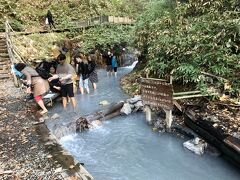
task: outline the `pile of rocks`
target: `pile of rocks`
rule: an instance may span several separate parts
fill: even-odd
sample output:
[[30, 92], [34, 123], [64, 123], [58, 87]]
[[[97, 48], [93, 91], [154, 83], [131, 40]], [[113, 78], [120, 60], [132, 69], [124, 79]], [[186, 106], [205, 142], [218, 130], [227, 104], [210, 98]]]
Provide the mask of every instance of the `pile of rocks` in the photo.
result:
[[134, 112], [141, 111], [143, 111], [143, 103], [140, 95], [135, 95], [133, 98], [127, 99], [120, 111], [121, 115], [122, 114], [128, 115]]

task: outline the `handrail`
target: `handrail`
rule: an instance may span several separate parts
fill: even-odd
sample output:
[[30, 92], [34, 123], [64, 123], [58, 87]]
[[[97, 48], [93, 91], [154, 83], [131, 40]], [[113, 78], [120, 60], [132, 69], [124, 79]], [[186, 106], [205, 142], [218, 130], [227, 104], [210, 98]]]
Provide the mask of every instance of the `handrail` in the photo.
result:
[[[71, 22], [72, 25], [74, 25], [70, 28], [75, 29], [83, 29], [87, 28], [101, 25], [106, 24], [110, 24], [127, 25], [131, 25], [135, 23], [135, 20], [128, 17], [124, 17], [106, 16], [97, 16], [99, 17], [94, 17], [89, 19], [83, 20], [76, 20]], [[50, 31], [46, 30], [40, 30], [29, 32], [14, 32], [10, 25], [11, 32], [12, 30], [11, 36], [23, 35], [27, 35], [35, 33], [47, 33]], [[57, 32], [70, 31], [69, 27], [64, 29], [52, 29], [52, 32]]]
[[8, 21], [8, 19], [5, 23], [6, 40], [7, 44], [8, 53], [10, 58], [11, 64], [22, 62], [23, 63], [27, 63], [21, 56], [17, 48], [12, 42], [11, 37], [11, 33], [15, 33]]
[[[11, 32], [15, 32], [14, 31], [10, 25], [8, 21], [9, 20], [6, 20], [5, 25], [5, 33], [7, 48], [8, 53], [11, 64], [12, 66], [15, 63], [20, 63], [18, 62], [27, 63], [21, 58], [20, 54], [17, 49], [13, 44], [11, 38]], [[14, 73], [11, 74], [13, 74], [13, 78], [14, 84], [16, 87], [19, 87], [19, 83], [18, 79]]]
[[[83, 28], [102, 24], [107, 23], [126, 24], [132, 24], [136, 21], [133, 19], [128, 18], [130, 17], [124, 17], [106, 16], [97, 16], [99, 17], [95, 17], [82, 21], [75, 22], [77, 23], [75, 24]], [[5, 25], [6, 38], [8, 51], [9, 56], [12, 64], [21, 62], [23, 63], [30, 64], [22, 58], [17, 47], [13, 44], [11, 39], [11, 35], [17, 35], [17, 34], [13, 29], [9, 23], [8, 20], [6, 20]]]
[[128, 18], [130, 17], [123, 17], [107, 16], [97, 16], [99, 17], [94, 17], [86, 20], [78, 21], [75, 23], [80, 27], [86, 27], [98, 25], [106, 23], [123, 24], [132, 24], [136, 21], [133, 19]]

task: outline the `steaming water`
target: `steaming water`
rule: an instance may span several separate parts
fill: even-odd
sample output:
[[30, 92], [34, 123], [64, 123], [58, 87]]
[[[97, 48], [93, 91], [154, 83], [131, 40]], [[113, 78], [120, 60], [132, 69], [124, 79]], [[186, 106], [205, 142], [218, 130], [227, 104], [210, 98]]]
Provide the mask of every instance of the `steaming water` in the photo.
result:
[[100, 128], [92, 130], [76, 135], [67, 136], [61, 139], [61, 144], [67, 149], [81, 162], [85, 163], [85, 167], [93, 176], [97, 180], [240, 180], [240, 174], [237, 169], [221, 158], [208, 155], [198, 156], [183, 148], [182, 144], [184, 141], [168, 134], [161, 134], [151, 131], [151, 129], [145, 122], [143, 114], [134, 114], [134, 115], [122, 117], [118, 117], [104, 123]]
[[[63, 146], [78, 160], [84, 163], [86, 168], [93, 176], [97, 180], [194, 180], [240, 180], [240, 172], [232, 165], [220, 157], [215, 157], [205, 154], [202, 156], [198, 156], [183, 148], [182, 144], [185, 140], [175, 137], [170, 134], [161, 134], [156, 132], [152, 132], [151, 128], [146, 124], [142, 113], [126, 116], [121, 116], [105, 122], [99, 128], [84, 132], [80, 134], [74, 134], [63, 137], [60, 141]], [[104, 70], [98, 70], [99, 76], [98, 90], [87, 95], [77, 95], [78, 105], [79, 110], [77, 114], [71, 113], [71, 105], [67, 111], [63, 113], [61, 105], [56, 104], [51, 113], [59, 113], [62, 117], [56, 121], [48, 121], [47, 124], [50, 129], [57, 123], [66, 123], [84, 114], [87, 114], [100, 109], [99, 102], [105, 100], [111, 103], [126, 99], [128, 97], [123, 94], [119, 86], [118, 80], [120, 76], [129, 72], [132, 68], [123, 68], [119, 70], [118, 79], [112, 76], [108, 78]]]

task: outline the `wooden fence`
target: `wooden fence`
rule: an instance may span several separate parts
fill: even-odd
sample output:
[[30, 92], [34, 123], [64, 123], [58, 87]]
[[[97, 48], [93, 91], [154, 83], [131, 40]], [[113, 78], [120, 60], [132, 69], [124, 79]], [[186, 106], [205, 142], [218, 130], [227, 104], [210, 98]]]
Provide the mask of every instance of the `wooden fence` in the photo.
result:
[[15, 32], [10, 25], [8, 21], [6, 21], [5, 24], [5, 31], [7, 46], [7, 48], [10, 60], [12, 64], [15, 63], [20, 63], [18, 62], [27, 63], [20, 55], [18, 48], [13, 44], [11, 37], [11, 35], [14, 35], [15, 33]]
[[[11, 65], [13, 65], [15, 63], [20, 63], [18, 62], [26, 63], [21, 57], [19, 52], [16, 46], [14, 46], [13, 42], [12, 44], [11, 34], [15, 34], [14, 30], [13, 30], [8, 21], [6, 21], [5, 24], [5, 33], [7, 48], [8, 53]], [[19, 86], [19, 83], [17, 78], [15, 74], [13, 72], [13, 77], [15, 86]]]
[[107, 16], [98, 16], [100, 17], [96, 17], [89, 19], [81, 21], [75, 21], [74, 23], [76, 27], [81, 27], [79, 28], [89, 27], [102, 24], [121, 24], [130, 25], [135, 23], [135, 20], [132, 19], [128, 17], [123, 17]]

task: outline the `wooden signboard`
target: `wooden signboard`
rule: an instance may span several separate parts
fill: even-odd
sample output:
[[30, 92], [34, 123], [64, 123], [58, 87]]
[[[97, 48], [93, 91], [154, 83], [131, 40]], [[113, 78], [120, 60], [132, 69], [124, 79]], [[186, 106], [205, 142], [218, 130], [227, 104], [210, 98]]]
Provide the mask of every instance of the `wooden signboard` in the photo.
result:
[[144, 104], [156, 107], [161, 107], [166, 110], [172, 110], [173, 106], [173, 89], [172, 84], [168, 83], [164, 80], [159, 79], [147, 78], [142, 78], [141, 81], [141, 89], [142, 99]]

